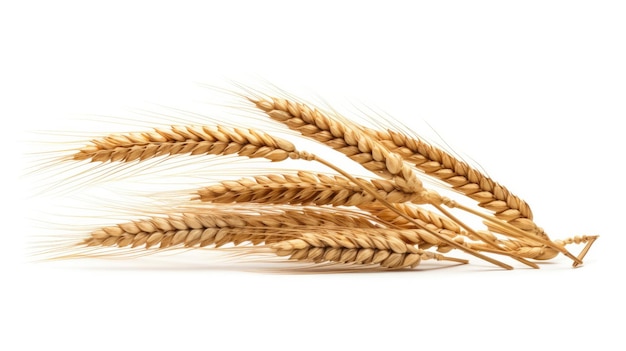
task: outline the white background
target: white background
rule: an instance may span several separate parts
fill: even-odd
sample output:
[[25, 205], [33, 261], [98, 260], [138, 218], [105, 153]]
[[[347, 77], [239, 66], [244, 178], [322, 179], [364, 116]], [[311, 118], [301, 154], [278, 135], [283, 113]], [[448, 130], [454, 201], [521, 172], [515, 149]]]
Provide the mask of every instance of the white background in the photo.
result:
[[[226, 2], [147, 1], [69, 2], [4, 2], [0, 7], [0, 110], [4, 127], [3, 222], [0, 348], [5, 350], [50, 349], [191, 349], [429, 349], [532, 349], [587, 350], [623, 348], [624, 280], [622, 250], [625, 244], [623, 170], [626, 63], [626, 12], [621, 1], [543, 1], [343, 2], [234, 1]], [[563, 256], [537, 270], [502, 271], [475, 260], [469, 266], [407, 272], [344, 274], [277, 274], [250, 270], [252, 265], [218, 264], [193, 260], [165, 260], [155, 263], [94, 261], [28, 264], [24, 244], [38, 229], [25, 219], [34, 215], [38, 197], [26, 197], [32, 184], [24, 175], [22, 148], [32, 135], [23, 132], [58, 127], [72, 131], [68, 118], [90, 114], [124, 115], [126, 111], [152, 104], [188, 109], [211, 92], [195, 83], [222, 86], [230, 79], [245, 83], [270, 82], [286, 90], [310, 92], [309, 98], [350, 101], [385, 112], [410, 126], [430, 125], [431, 130], [414, 130], [419, 134], [435, 131], [456, 151], [467, 156], [532, 205], [536, 221], [555, 238], [586, 234], [601, 234], [581, 269], [573, 269]]]

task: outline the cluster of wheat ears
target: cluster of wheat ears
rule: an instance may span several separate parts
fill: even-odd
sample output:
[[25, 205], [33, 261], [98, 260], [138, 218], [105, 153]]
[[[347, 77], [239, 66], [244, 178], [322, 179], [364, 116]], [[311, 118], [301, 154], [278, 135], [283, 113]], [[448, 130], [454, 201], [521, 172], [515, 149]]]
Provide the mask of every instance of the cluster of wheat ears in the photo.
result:
[[[449, 251], [458, 250], [506, 269], [514, 267], [491, 257], [498, 255], [509, 257], [536, 269], [536, 260], [549, 260], [561, 253], [572, 260], [575, 267], [579, 265], [597, 236], [580, 236], [563, 240], [553, 240], [533, 222], [532, 213], [527, 203], [465, 162], [426, 142], [397, 131], [369, 128], [299, 102], [281, 98], [243, 96], [260, 112], [303, 136], [340, 152], [372, 173], [372, 177], [355, 177], [341, 167], [307, 151], [300, 150], [291, 142], [254, 129], [207, 125], [174, 126], [142, 132], [112, 134], [92, 141], [71, 156], [71, 162], [125, 163], [136, 164], [151, 158], [176, 156], [197, 157], [204, 155], [235, 155], [251, 158], [262, 158], [275, 162], [293, 159], [315, 162], [327, 167], [329, 173], [303, 171], [267, 174], [224, 181], [198, 189], [188, 201], [211, 206], [190, 207], [189, 211], [165, 214], [96, 229], [75, 246], [83, 253], [103, 247], [155, 251], [176, 248], [218, 248], [226, 245], [242, 249], [244, 253], [267, 253], [317, 265], [330, 263], [356, 267], [370, 266], [391, 269], [412, 268], [429, 259], [466, 263], [465, 259], [446, 256]], [[422, 180], [428, 178], [446, 183], [450, 189], [475, 201], [478, 207], [465, 206], [423, 186]], [[481, 229], [472, 228], [454, 215], [455, 211], [479, 217], [484, 225]], [[578, 256], [573, 256], [565, 247], [569, 244], [586, 244]]]

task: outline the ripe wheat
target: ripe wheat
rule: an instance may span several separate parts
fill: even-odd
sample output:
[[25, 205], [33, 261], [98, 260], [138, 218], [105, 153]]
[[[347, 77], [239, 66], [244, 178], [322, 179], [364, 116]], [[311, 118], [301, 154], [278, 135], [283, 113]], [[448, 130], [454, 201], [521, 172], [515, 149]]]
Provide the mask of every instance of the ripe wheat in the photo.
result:
[[[512, 258], [533, 268], [539, 268], [532, 260], [549, 260], [562, 253], [579, 265], [597, 236], [585, 236], [553, 241], [534, 221], [529, 205], [504, 187], [452, 155], [425, 142], [396, 131], [372, 129], [297, 102], [274, 97], [244, 96], [260, 112], [302, 135], [342, 153], [374, 175], [369, 178], [355, 177], [341, 167], [307, 151], [300, 150], [291, 142], [251, 128], [229, 128], [221, 126], [175, 126], [155, 129], [149, 132], [112, 134], [95, 140], [73, 154], [73, 161], [138, 163], [154, 157], [199, 157], [203, 155], [235, 155], [281, 162], [299, 159], [318, 163], [328, 168], [329, 174], [304, 171], [264, 175], [224, 181], [198, 189], [190, 200], [191, 210], [127, 222], [95, 230], [64, 257], [114, 255], [117, 249], [157, 251], [174, 248], [219, 247], [227, 244], [240, 246], [244, 253], [273, 253], [295, 261], [357, 265], [378, 265], [388, 269], [411, 268], [428, 259], [467, 263], [466, 259], [449, 257], [427, 250], [433, 248], [443, 253], [459, 250], [507, 269], [512, 267], [485, 254], [493, 254]], [[454, 191], [478, 202], [478, 209], [462, 205], [425, 186], [422, 180], [429, 177], [448, 183]], [[472, 228], [455, 216], [450, 210], [463, 211], [483, 220], [486, 228]], [[587, 244], [577, 258], [566, 249], [566, 244]], [[437, 211], [425, 209], [428, 204]]]
[[289, 256], [290, 259], [316, 263], [327, 262], [336, 262], [346, 264], [362, 264], [379, 265], [383, 267], [392, 269], [416, 267], [422, 260], [430, 259], [445, 260], [463, 263], [468, 262], [462, 259], [452, 258], [419, 249], [394, 237], [357, 235], [346, 233], [330, 233], [322, 230], [315, 233], [305, 233], [296, 239], [286, 240], [270, 245], [271, 249], [279, 256]]

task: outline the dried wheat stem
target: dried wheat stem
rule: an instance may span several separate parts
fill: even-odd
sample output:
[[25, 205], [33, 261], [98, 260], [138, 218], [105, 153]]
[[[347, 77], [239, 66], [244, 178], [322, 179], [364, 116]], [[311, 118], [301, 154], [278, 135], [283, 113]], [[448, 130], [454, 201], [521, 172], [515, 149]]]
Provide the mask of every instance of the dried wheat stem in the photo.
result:
[[[559, 251], [550, 248], [543, 245], [539, 246], [535, 246], [522, 242], [514, 240], [502, 240], [498, 242], [509, 252], [511, 252], [518, 256], [536, 260], [546, 260], [551, 259], [558, 255]], [[477, 250], [484, 251], [488, 251], [491, 247], [483, 243], [473, 243], [472, 247]]]
[[555, 240], [555, 243], [562, 245], [578, 244], [587, 243], [595, 240], [599, 237], [596, 235], [585, 235], [581, 236], [577, 236], [569, 238], [557, 240]]
[[395, 269], [416, 267], [422, 259], [450, 260], [463, 263], [468, 261], [447, 257], [418, 249], [399, 240], [386, 239], [375, 237], [370, 240], [365, 239], [347, 238], [342, 236], [334, 237], [323, 234], [311, 233], [303, 235], [297, 239], [282, 241], [269, 246], [279, 256], [288, 256], [293, 260], [312, 262], [318, 263], [323, 262], [335, 262], [347, 264], [378, 264], [386, 268]]
[[236, 128], [232, 129], [220, 126], [215, 127], [201, 126], [173, 126], [169, 129], [158, 129], [148, 132], [117, 134], [112, 134], [103, 138], [92, 140], [90, 145], [83, 148], [73, 156], [75, 160], [108, 161], [117, 161], [128, 162], [136, 160], [143, 160], [154, 157], [166, 155], [186, 154], [197, 155], [204, 154], [221, 155], [236, 154], [252, 158], [261, 157], [274, 161], [281, 161], [288, 158], [290, 153], [296, 150], [294, 145], [287, 141], [251, 129], [245, 130]]
[[[505, 249], [515, 253], [516, 255], [537, 260], [548, 260], [553, 258], [561, 252], [545, 245], [532, 245], [522, 241], [512, 240], [501, 240], [499, 242]], [[576, 237], [559, 240], [555, 240], [554, 243], [561, 246], [572, 244], [587, 244], [578, 257], [581, 261], [591, 245], [597, 238], [597, 236], [576, 236]], [[472, 248], [482, 251], [488, 250], [483, 243], [472, 243]]]
[[598, 236], [591, 236], [583, 249], [579, 254], [577, 258], [578, 258], [579, 262], [575, 262], [573, 263], [573, 267], [578, 267], [581, 263], [584, 257], [585, 257], [593, 243], [597, 240]]
[[[244, 202], [274, 204], [322, 205], [343, 206], [357, 206], [374, 203], [375, 197], [340, 175], [330, 176], [303, 171], [299, 171], [296, 175], [279, 175], [273, 174], [262, 176], [256, 176], [252, 179], [246, 178], [234, 181], [224, 181], [214, 185], [197, 190], [200, 201], [218, 203], [240, 203]], [[396, 188], [392, 182], [384, 180], [358, 180], [369, 183], [376, 189], [377, 193], [391, 203], [398, 203], [410, 201], [415, 198], [416, 194], [408, 194]]]

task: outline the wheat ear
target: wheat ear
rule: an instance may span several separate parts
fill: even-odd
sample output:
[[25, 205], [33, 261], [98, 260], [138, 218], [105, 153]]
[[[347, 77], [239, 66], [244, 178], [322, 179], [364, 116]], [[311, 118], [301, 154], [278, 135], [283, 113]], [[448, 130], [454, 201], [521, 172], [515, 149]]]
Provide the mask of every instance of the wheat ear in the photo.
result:
[[158, 156], [184, 154], [198, 155], [202, 154], [223, 155], [236, 154], [253, 158], [261, 157], [274, 161], [286, 160], [295, 149], [294, 145], [288, 141], [249, 129], [247, 130], [236, 128], [232, 129], [221, 126], [214, 127], [204, 126], [188, 126], [182, 127], [174, 126], [169, 129], [156, 129], [150, 132], [112, 134], [100, 139], [91, 140], [91, 144], [81, 149], [72, 157], [76, 160], [107, 161], [117, 161], [128, 162], [138, 160], [139, 161]]
[[305, 105], [282, 99], [274, 98], [270, 100], [251, 100], [257, 107], [267, 113], [272, 119], [284, 123], [290, 128], [299, 132], [303, 135], [323, 143], [344, 154], [367, 169], [379, 175], [392, 180], [400, 190], [410, 193], [423, 194], [423, 198], [430, 196], [423, 187], [421, 182], [410, 168], [403, 161], [398, 155], [392, 153], [374, 139], [365, 135], [348, 123], [339, 122], [329, 118], [318, 110], [313, 110]]
[[256, 210], [252, 212], [244, 209], [239, 210], [214, 208], [209, 208], [165, 217], [156, 217], [128, 222], [99, 229], [95, 231], [80, 244], [88, 247], [107, 246], [130, 247], [132, 248], [141, 247], [149, 248], [157, 246], [162, 249], [178, 246], [183, 247], [202, 247], [213, 245], [217, 247], [230, 243], [237, 245], [247, 241], [256, 244], [264, 242], [274, 242], [296, 237], [299, 231], [312, 228], [325, 228], [337, 231], [343, 230], [374, 229], [379, 227], [357, 213], [332, 211], [320, 209], [276, 210]]
[[[494, 212], [496, 216], [515, 225], [519, 223], [526, 229], [532, 221], [533, 217], [530, 207], [527, 203], [500, 184], [494, 181], [466, 163], [458, 159], [446, 152], [421, 140], [413, 138], [401, 133], [389, 130], [385, 131], [375, 130], [363, 127], [364, 131], [378, 140], [391, 151], [399, 155], [425, 173], [449, 184], [455, 190], [477, 201], [480, 206]], [[542, 235], [541, 230], [534, 225], [532, 231]]]
[[[199, 199], [204, 202], [223, 203], [240, 203], [245, 202], [271, 204], [326, 205], [339, 206], [362, 206], [373, 203], [377, 200], [360, 186], [339, 175], [331, 176], [303, 171], [299, 171], [296, 175], [287, 174], [283, 175], [273, 174], [242, 179], [234, 181], [223, 181], [218, 184], [202, 188], [197, 191]], [[359, 179], [359, 181], [371, 184], [378, 194], [390, 203], [412, 202], [416, 195], [406, 193], [400, 190], [390, 181], [373, 179], [369, 180]]]
[[466, 260], [452, 258], [415, 248], [414, 246], [405, 243], [398, 239], [355, 235], [349, 238], [343, 235], [333, 235], [332, 233], [316, 232], [312, 233], [301, 234], [299, 238], [282, 241], [269, 246], [279, 256], [288, 256], [292, 260], [318, 263], [325, 262], [333, 262], [347, 264], [377, 264], [389, 269], [410, 268], [416, 267], [422, 259], [428, 259], [447, 260], [467, 264]]

